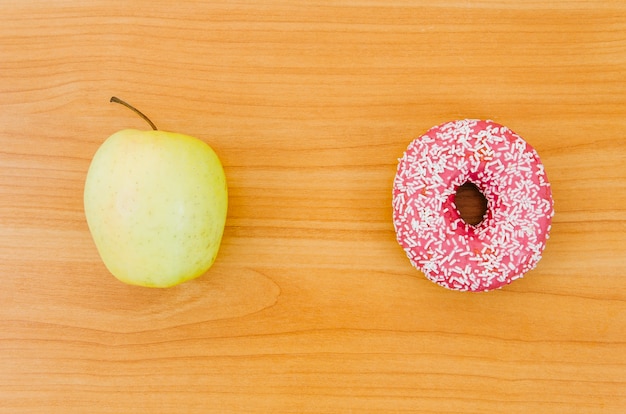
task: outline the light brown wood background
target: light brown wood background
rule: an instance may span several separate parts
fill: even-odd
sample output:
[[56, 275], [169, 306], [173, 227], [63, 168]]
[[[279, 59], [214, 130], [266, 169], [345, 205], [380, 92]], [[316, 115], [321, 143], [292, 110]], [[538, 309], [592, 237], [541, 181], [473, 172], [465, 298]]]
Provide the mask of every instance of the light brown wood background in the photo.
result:
[[[626, 3], [619, 1], [318, 1], [300, 5], [293, 1], [3, 1], [0, 9], [0, 412], [14, 413], [626, 413]], [[503, 290], [482, 294], [450, 292], [430, 282], [410, 264], [395, 240], [391, 217], [391, 187], [397, 160], [413, 138], [440, 122], [466, 117], [494, 119], [519, 133], [538, 150], [552, 182], [556, 207], [552, 236], [538, 268]], [[83, 214], [82, 189], [89, 161], [101, 142], [118, 129], [147, 126], [129, 110], [107, 102], [113, 93], [143, 109], [161, 129], [193, 134], [213, 146], [224, 162], [230, 188], [230, 210], [222, 248], [215, 266], [203, 278], [168, 290], [155, 290], [126, 286], [107, 273], [92, 242]]]

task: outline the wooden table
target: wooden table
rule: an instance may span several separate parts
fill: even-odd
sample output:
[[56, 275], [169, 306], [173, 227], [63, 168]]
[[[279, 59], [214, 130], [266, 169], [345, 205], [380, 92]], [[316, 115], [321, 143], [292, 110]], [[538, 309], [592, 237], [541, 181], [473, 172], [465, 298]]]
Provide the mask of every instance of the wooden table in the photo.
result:
[[[0, 8], [0, 411], [8, 413], [610, 413], [626, 413], [626, 3], [619, 1], [318, 1], [305, 6], [293, 1], [4, 1]], [[391, 188], [397, 161], [410, 141], [433, 125], [459, 118], [491, 118], [515, 130], [538, 150], [552, 183], [557, 212], [548, 246], [538, 268], [504, 289], [484, 294], [451, 292], [432, 283], [411, 266], [395, 239], [391, 216]], [[223, 160], [230, 187], [230, 209], [222, 247], [215, 266], [201, 278], [166, 291], [127, 286], [112, 277], [101, 262], [86, 225], [82, 201], [83, 183], [92, 155], [107, 136], [122, 128], [147, 126], [131, 112], [107, 101], [114, 93], [144, 110], [160, 128], [194, 135], [208, 142]]]

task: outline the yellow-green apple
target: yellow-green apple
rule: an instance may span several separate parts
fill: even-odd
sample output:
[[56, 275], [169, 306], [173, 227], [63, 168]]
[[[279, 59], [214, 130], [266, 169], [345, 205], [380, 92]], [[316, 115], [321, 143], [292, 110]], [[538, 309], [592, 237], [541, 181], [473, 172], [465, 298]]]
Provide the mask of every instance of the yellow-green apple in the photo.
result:
[[145, 118], [154, 129], [145, 131], [126, 129], [113, 134], [103, 143], [94, 156], [88, 171], [84, 191], [84, 207], [88, 225], [99, 254], [109, 271], [120, 280], [130, 284], [151, 287], [167, 287], [176, 285], [204, 274], [214, 263], [221, 242], [227, 214], [227, 186], [224, 171], [219, 158], [209, 145], [194, 137], [176, 133], [160, 131], [139, 111], [114, 96], [110, 101], [124, 104]]

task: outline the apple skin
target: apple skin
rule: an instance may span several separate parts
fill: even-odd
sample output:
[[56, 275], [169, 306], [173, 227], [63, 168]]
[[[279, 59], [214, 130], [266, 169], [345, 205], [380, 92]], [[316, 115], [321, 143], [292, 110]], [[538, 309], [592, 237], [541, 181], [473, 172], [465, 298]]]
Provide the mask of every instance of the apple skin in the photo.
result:
[[170, 287], [197, 277], [206, 272], [216, 259], [225, 226], [228, 200], [226, 179], [220, 160], [211, 147], [199, 139], [182, 134], [160, 131], [145, 131], [126, 129], [111, 135], [96, 152], [89, 168], [84, 189], [84, 207], [88, 225], [99, 253], [106, 267], [118, 279], [129, 284], [150, 287]]

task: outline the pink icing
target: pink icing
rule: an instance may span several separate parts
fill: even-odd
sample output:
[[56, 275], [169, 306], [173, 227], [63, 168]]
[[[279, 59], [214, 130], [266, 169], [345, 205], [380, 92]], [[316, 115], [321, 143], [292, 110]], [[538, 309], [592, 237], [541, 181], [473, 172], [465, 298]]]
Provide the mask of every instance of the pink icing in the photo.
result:
[[[433, 128], [410, 144], [399, 162], [393, 188], [393, 218], [398, 242], [404, 249], [412, 265], [423, 271], [427, 278], [449, 289], [465, 291], [485, 291], [499, 288], [522, 276], [537, 265], [545, 247], [554, 213], [551, 189], [537, 152], [519, 136], [509, 129], [492, 121], [474, 120], [461, 120], [447, 123]], [[487, 200], [487, 212], [481, 222], [475, 226], [464, 223], [454, 203], [456, 188], [468, 181], [475, 183]]]

